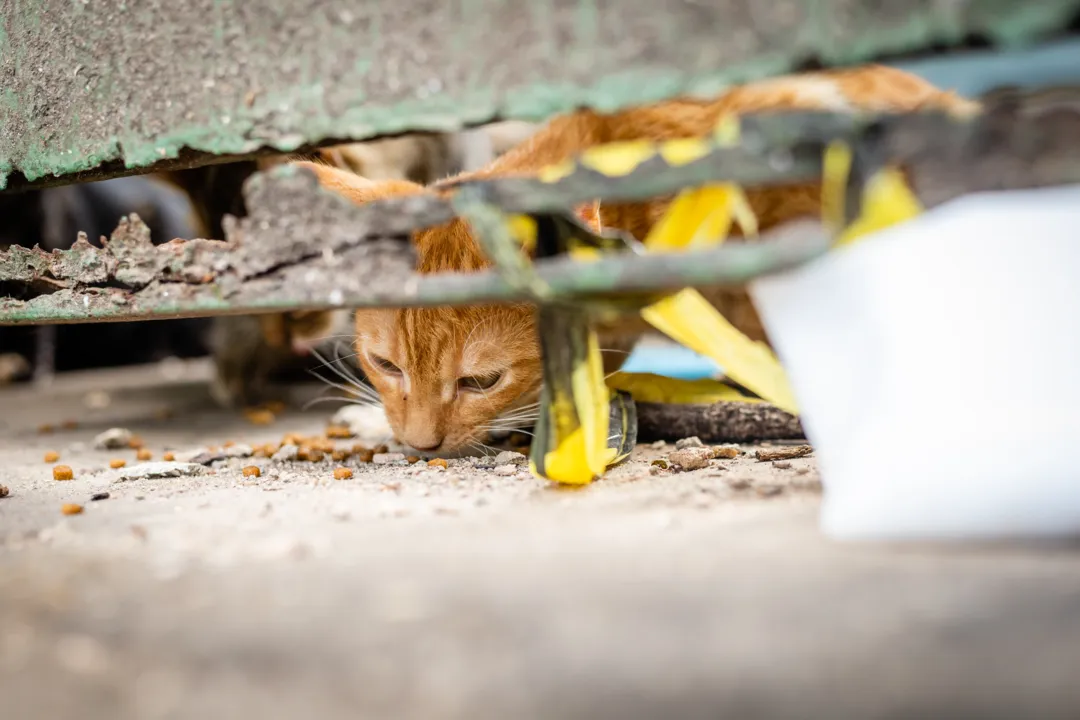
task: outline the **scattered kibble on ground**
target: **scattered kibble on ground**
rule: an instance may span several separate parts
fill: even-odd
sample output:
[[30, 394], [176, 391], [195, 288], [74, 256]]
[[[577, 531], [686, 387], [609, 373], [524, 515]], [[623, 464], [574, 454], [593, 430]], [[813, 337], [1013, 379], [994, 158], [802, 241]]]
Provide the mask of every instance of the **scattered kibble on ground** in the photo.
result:
[[245, 416], [249, 423], [256, 425], [271, 425], [276, 419], [276, 415], [271, 411], [267, 409], [253, 409], [245, 412]]
[[50, 424], [43, 424], [38, 427], [38, 432], [41, 434], [50, 434], [54, 432], [54, 427]]
[[333, 471], [333, 475], [336, 480], [340, 480], [349, 479], [353, 477], [353, 472], [350, 468], [338, 467]]
[[49, 463], [53, 463], [57, 462], [60, 458], [60, 454], [55, 451], [47, 451], [44, 456], [44, 462]]
[[445, 469], [448, 468], [448, 463], [446, 459], [440, 458], [436, 458], [428, 461], [428, 465], [432, 467], [440, 467]]
[[66, 481], [71, 480], [75, 477], [71, 466], [61, 465], [54, 466], [52, 471], [54, 480], [61, 481]]
[[406, 461], [410, 464], [414, 464], [418, 462], [421, 458], [417, 456], [413, 455], [411, 455], [406, 457]]
[[242, 469], [242, 475], [246, 477], [252, 477], [257, 478], [261, 476], [261, 471], [259, 467], [255, 466], [247, 466]]
[[118, 469], [122, 468], [126, 466], [126, 461], [122, 459], [114, 459], [109, 461], [109, 467], [113, 469]]
[[148, 461], [152, 459], [152, 454], [150, 450], [144, 448], [138, 450], [136, 454], [136, 458], [140, 461]]
[[346, 439], [354, 437], [354, 434], [348, 426], [340, 425], [332, 425], [327, 428], [325, 433], [328, 438], [339, 439]]
[[139, 450], [144, 446], [144, 441], [138, 436], [132, 436], [128, 442], [128, 447], [132, 449]]
[[10, 491], [9, 490], [6, 486], [2, 485], [0, 485], [0, 498], [4, 498], [8, 496]]
[[172, 452], [165, 452], [162, 457], [164, 461], [171, 462], [175, 461], [175, 454]]
[[355, 453], [356, 457], [362, 462], [368, 463], [372, 462], [375, 454], [373, 449], [363, 449]]
[[70, 503], [66, 503], [61, 506], [61, 513], [65, 515], [77, 515], [83, 513], [83, 506], [78, 504]]

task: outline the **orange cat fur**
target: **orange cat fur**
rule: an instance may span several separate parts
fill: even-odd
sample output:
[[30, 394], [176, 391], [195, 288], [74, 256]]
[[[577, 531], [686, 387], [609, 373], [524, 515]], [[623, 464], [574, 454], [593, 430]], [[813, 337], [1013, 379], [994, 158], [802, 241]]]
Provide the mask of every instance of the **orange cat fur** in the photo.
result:
[[[527, 305], [361, 310], [356, 315], [358, 359], [382, 398], [392, 430], [400, 441], [422, 451], [454, 452], [482, 441], [491, 427], [512, 412], [515, 423], [529, 416], [524, 407], [537, 398], [542, 377], [532, 308]], [[775, 78], [734, 88], [713, 100], [681, 99], [604, 115], [584, 110], [554, 119], [539, 132], [480, 171], [460, 176], [433, 188], [440, 192], [457, 180], [498, 176], [529, 175], [598, 144], [641, 139], [658, 140], [705, 136], [725, 115], [788, 109], [843, 111], [912, 111], [937, 107], [964, 114], [977, 111], [977, 105], [901, 71], [880, 65]], [[463, 220], [415, 233], [419, 272], [474, 271], [489, 265]], [[746, 193], [763, 231], [788, 221], [820, 216], [820, 185], [810, 184], [751, 189]], [[325, 186], [360, 204], [389, 196], [432, 191], [411, 183], [370, 181], [326, 166], [307, 164]], [[602, 204], [589, 219], [643, 238], [669, 205], [670, 197], [643, 202]], [[705, 292], [726, 317], [750, 337], [767, 340], [746, 293], [735, 290]], [[601, 347], [618, 350], [629, 349], [643, 330], [641, 323], [631, 320], [602, 334]], [[606, 356], [608, 371], [619, 367], [625, 355]]]

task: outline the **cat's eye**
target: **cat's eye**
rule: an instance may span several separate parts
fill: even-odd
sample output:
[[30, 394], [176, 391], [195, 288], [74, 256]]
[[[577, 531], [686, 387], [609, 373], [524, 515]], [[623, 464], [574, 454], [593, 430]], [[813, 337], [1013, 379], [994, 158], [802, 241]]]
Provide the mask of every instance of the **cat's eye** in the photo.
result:
[[504, 373], [498, 372], [486, 374], [462, 377], [458, 379], [458, 385], [459, 389], [468, 391], [481, 392], [491, 389], [502, 379]]
[[370, 355], [369, 358], [373, 365], [382, 372], [387, 374], [398, 375], [402, 374], [400, 369], [393, 363], [385, 358], [374, 355]]

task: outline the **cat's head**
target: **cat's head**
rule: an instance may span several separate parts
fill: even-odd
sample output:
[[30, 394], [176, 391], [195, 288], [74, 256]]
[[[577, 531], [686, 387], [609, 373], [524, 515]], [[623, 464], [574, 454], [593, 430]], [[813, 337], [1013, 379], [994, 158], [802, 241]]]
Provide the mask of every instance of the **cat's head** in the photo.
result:
[[[362, 309], [355, 312], [356, 359], [380, 396], [397, 440], [420, 451], [449, 455], [476, 448], [496, 428], [527, 425], [535, 411], [528, 407], [537, 401], [542, 375], [533, 306], [524, 304], [396, 309]], [[488, 265], [464, 221], [456, 219], [440, 226], [420, 231], [414, 236], [419, 272], [476, 271]], [[425, 187], [399, 181], [372, 181], [325, 165], [301, 164], [317, 174], [321, 184], [359, 204], [394, 196], [430, 192]]]

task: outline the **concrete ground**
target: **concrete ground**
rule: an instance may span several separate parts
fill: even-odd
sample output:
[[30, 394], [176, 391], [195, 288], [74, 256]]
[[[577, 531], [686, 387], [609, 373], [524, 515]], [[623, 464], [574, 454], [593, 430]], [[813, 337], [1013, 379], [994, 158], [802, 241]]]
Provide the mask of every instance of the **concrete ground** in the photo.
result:
[[[188, 477], [122, 480], [139, 466], [133, 450], [94, 450], [93, 437], [114, 426], [139, 434], [157, 462], [164, 452], [279, 440], [285, 432], [320, 433], [330, 406], [289, 410], [267, 427], [213, 408], [205, 387], [205, 365], [166, 365], [63, 377], [49, 389], [0, 389], [0, 481], [10, 492], [0, 503], [0, 694], [3, 718], [428, 718], [829, 717], [1076, 717], [1080, 710], [1080, 552], [1064, 546], [897, 547], [832, 544], [815, 529], [820, 486], [812, 457], [778, 467], [745, 456], [686, 473], [649, 470], [673, 448], [644, 447], [602, 481], [579, 491], [557, 490], [516, 470], [455, 461], [446, 470], [413, 465], [224, 459]], [[76, 479], [56, 482], [43, 455], [57, 451]], [[352, 479], [332, 479], [338, 465], [354, 470]], [[260, 465], [261, 478], [244, 477], [241, 466]], [[65, 502], [84, 506], [79, 515], [60, 514]], [[126, 459], [128, 468], [107, 470], [111, 459]]]

